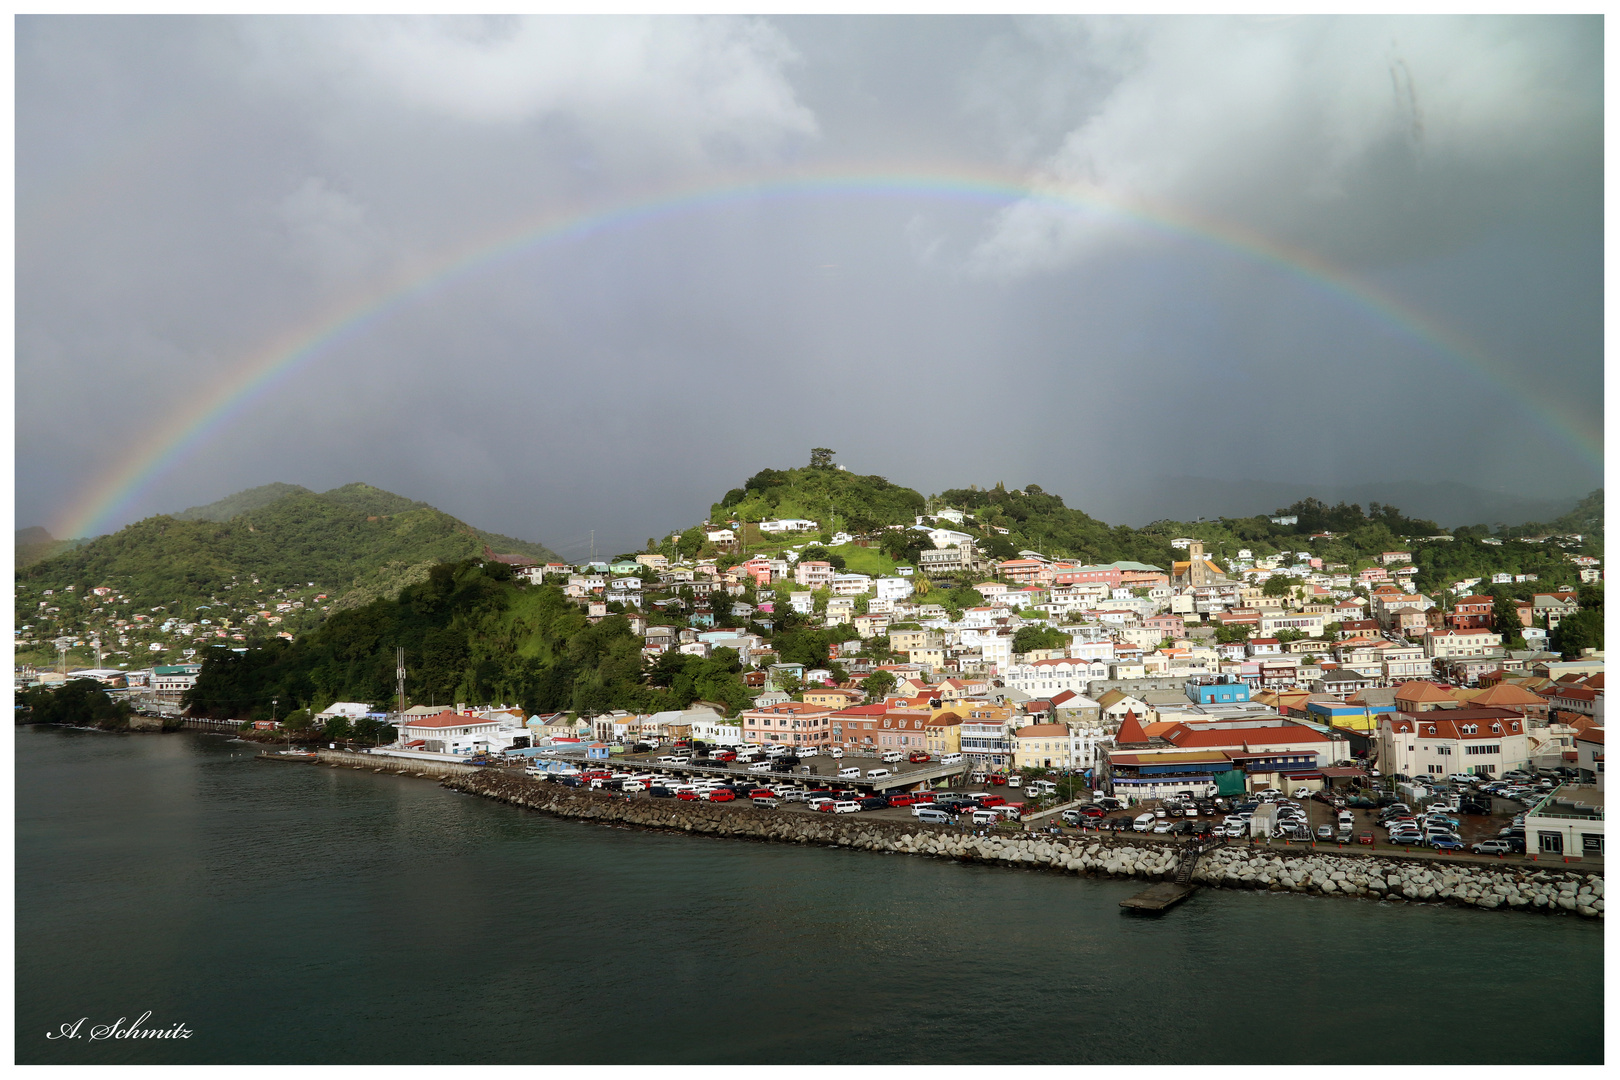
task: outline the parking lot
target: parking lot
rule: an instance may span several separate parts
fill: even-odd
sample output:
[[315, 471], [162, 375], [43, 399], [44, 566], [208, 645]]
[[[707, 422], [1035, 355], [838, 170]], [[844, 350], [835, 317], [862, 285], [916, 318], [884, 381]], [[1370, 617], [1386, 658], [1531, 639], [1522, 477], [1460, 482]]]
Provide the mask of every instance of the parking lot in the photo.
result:
[[[1535, 862], [1524, 854], [1509, 854], [1504, 856], [1476, 855], [1469, 851], [1445, 852], [1418, 845], [1388, 844], [1386, 829], [1377, 824], [1379, 810], [1348, 807], [1354, 818], [1350, 842], [1341, 844], [1337, 839], [1339, 808], [1313, 798], [1299, 801], [1309, 823], [1311, 840], [1259, 839], [1253, 843], [1284, 848], [1321, 848], [1384, 855], [1399, 853], [1428, 858], [1477, 862], [1505, 862], [1531, 865]], [[1492, 798], [1490, 815], [1452, 814], [1459, 822], [1458, 833], [1465, 845], [1498, 838], [1499, 831], [1527, 809], [1521, 802]], [[1084, 826], [1080, 831], [1122, 827], [1128, 830], [1136, 816], [1159, 808], [1164, 800], [1148, 800], [1121, 811], [1108, 814]], [[1322, 840], [1317, 835], [1317, 829], [1324, 824], [1333, 827], [1334, 839]], [[1227, 814], [1217, 811], [1212, 818], [1201, 814], [1196, 820], [1220, 823]], [[1602, 867], [1602, 860], [1589, 858], [1578, 860], [1582, 865]], [[1374, 842], [1369, 845], [1357, 842], [1362, 834], [1371, 834]], [[1247, 837], [1227, 841], [1234, 844], [1247, 844], [1251, 842]], [[1173, 822], [1185, 819], [1166, 817]], [[1064, 832], [1078, 831], [1065, 827]]]
[[[606, 766], [615, 773], [670, 773], [682, 780], [717, 779], [740, 790], [768, 786], [780, 792], [820, 789], [847, 792], [837, 797], [858, 800], [873, 794], [867, 771], [887, 768], [898, 783], [887, 792], [898, 795], [918, 782], [906, 782], [907, 775], [926, 774], [939, 768], [939, 763], [882, 762], [878, 757], [850, 754], [841, 758], [819, 755], [786, 766], [769, 758], [770, 772], [750, 772], [747, 763], [728, 763], [695, 757], [686, 767], [658, 761], [670, 751], [654, 750], [646, 753], [617, 755], [605, 762], [579, 763], [583, 766]], [[1465, 851], [1446, 852], [1419, 845], [1389, 844], [1377, 809], [1349, 807], [1353, 820], [1348, 842], [1339, 841], [1338, 818], [1342, 808], [1318, 797], [1297, 800], [1309, 826], [1310, 839], [1229, 837], [1228, 843], [1256, 843], [1285, 848], [1323, 848], [1381, 855], [1400, 853], [1425, 858], [1488, 862], [1533, 862], [1527, 855], [1473, 855], [1465, 846], [1498, 838], [1499, 831], [1527, 808], [1521, 802], [1490, 797], [1491, 814], [1453, 813]], [[1127, 831], [1140, 836], [1131, 827], [1136, 816], [1159, 809], [1164, 800], [1149, 800], [1096, 818], [1085, 818], [1077, 827], [1050, 816], [1025, 827], [1069, 834], [1103, 831]], [[1013, 804], [1033, 804], [1028, 789], [971, 783], [964, 772], [924, 785], [935, 793], [995, 797]], [[1157, 840], [1182, 840], [1193, 829], [1220, 825], [1241, 799], [1232, 799], [1223, 810], [1212, 800], [1201, 800], [1206, 808], [1195, 816], [1165, 815], [1176, 831], [1170, 834], [1150, 834]], [[911, 805], [859, 811], [883, 821], [915, 822]], [[789, 812], [813, 813], [804, 802], [780, 799], [776, 809]], [[955, 820], [959, 828], [986, 828], [964, 816]], [[860, 777], [839, 777], [841, 771], [859, 768]], [[1329, 825], [1332, 836], [1323, 840], [1317, 829]], [[733, 805], [748, 813], [747, 798]], [[1602, 859], [1585, 859], [1584, 864], [1601, 866]], [[631, 798], [653, 798], [648, 792], [636, 792]], [[1360, 837], [1371, 834], [1372, 844], [1359, 843]], [[1009, 823], [997, 823], [999, 828], [1016, 827]]]

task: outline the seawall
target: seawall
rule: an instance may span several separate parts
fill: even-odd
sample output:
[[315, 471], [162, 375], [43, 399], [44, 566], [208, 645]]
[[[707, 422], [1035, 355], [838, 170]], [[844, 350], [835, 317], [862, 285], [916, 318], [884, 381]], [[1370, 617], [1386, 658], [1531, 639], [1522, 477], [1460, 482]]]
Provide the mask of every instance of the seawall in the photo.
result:
[[325, 765], [442, 779], [490, 772], [487, 768], [458, 762], [421, 760], [364, 754], [347, 751], [322, 749], [315, 751], [316, 762]]
[[[518, 775], [485, 769], [444, 778], [445, 787], [560, 816], [597, 822], [784, 843], [814, 844], [946, 858], [1099, 876], [1172, 879], [1182, 849], [1179, 843], [1113, 835], [1052, 836], [1045, 834], [1012, 833], [977, 836], [953, 827], [777, 810], [693, 801], [637, 799], [566, 787]], [[1236, 847], [1214, 848], [1200, 859], [1192, 881], [1212, 887], [1253, 889], [1559, 913], [1603, 919], [1603, 876], [1592, 872], [1452, 863], [1429, 859], [1323, 853], [1319, 851]]]

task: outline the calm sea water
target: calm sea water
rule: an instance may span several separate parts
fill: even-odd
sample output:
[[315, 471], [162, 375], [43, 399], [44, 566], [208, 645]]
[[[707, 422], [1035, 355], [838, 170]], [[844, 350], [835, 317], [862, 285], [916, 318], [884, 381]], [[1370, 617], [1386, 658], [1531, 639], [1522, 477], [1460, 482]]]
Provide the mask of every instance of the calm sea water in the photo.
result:
[[[1582, 920], [1207, 890], [1160, 918], [1125, 915], [1116, 904], [1140, 885], [882, 855], [638, 832], [560, 821], [402, 777], [252, 760], [252, 748], [212, 735], [139, 736], [22, 727], [16, 731], [16, 1058], [19, 1062], [270, 1063], [332, 1062], [1461, 1063], [1602, 1061], [1602, 927]], [[151, 1012], [147, 1027], [188, 1026], [188, 1041], [89, 1041], [89, 1027]], [[44, 1036], [88, 1016], [78, 1040]]]

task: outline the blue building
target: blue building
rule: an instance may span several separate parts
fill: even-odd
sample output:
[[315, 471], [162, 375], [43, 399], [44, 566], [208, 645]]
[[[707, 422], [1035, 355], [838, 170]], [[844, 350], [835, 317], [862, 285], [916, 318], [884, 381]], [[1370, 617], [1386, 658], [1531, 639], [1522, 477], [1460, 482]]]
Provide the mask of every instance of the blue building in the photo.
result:
[[1194, 681], [1185, 684], [1185, 693], [1190, 700], [1198, 705], [1247, 703], [1250, 699], [1250, 689], [1247, 683], [1240, 681], [1204, 683]]

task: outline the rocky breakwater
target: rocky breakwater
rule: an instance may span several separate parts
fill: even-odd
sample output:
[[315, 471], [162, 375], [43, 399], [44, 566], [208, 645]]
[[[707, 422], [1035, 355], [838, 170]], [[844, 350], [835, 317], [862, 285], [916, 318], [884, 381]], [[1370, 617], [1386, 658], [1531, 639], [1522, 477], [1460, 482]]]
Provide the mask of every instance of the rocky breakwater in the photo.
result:
[[509, 773], [487, 770], [443, 780], [446, 787], [565, 817], [615, 824], [791, 843], [809, 843], [1126, 877], [1160, 878], [1174, 873], [1179, 850], [1169, 845], [1137, 844], [1105, 837], [1090, 841], [1019, 833], [978, 835], [955, 828], [875, 819], [863, 815], [839, 816], [695, 801], [632, 799], [601, 792], [564, 787]]
[[[787, 843], [809, 843], [1110, 877], [1170, 880], [1185, 850], [1179, 844], [1140, 837], [1086, 834], [1060, 837], [1031, 833], [977, 835], [951, 827], [872, 819], [864, 815], [838, 816], [697, 801], [653, 800], [559, 786], [508, 772], [485, 770], [444, 779], [443, 786], [560, 816], [603, 823]], [[1212, 886], [1421, 902], [1447, 902], [1478, 907], [1567, 912], [1602, 919], [1603, 881], [1601, 875], [1560, 871], [1241, 847], [1217, 848], [1202, 855], [1191, 881]]]
[[1502, 908], [1574, 913], [1585, 917], [1604, 918], [1604, 878], [1599, 874], [1547, 869], [1380, 858], [1296, 853], [1277, 854], [1260, 849], [1226, 848], [1209, 852], [1194, 872], [1193, 881], [1213, 886], [1371, 898], [1402, 902], [1448, 903], [1489, 909]]

